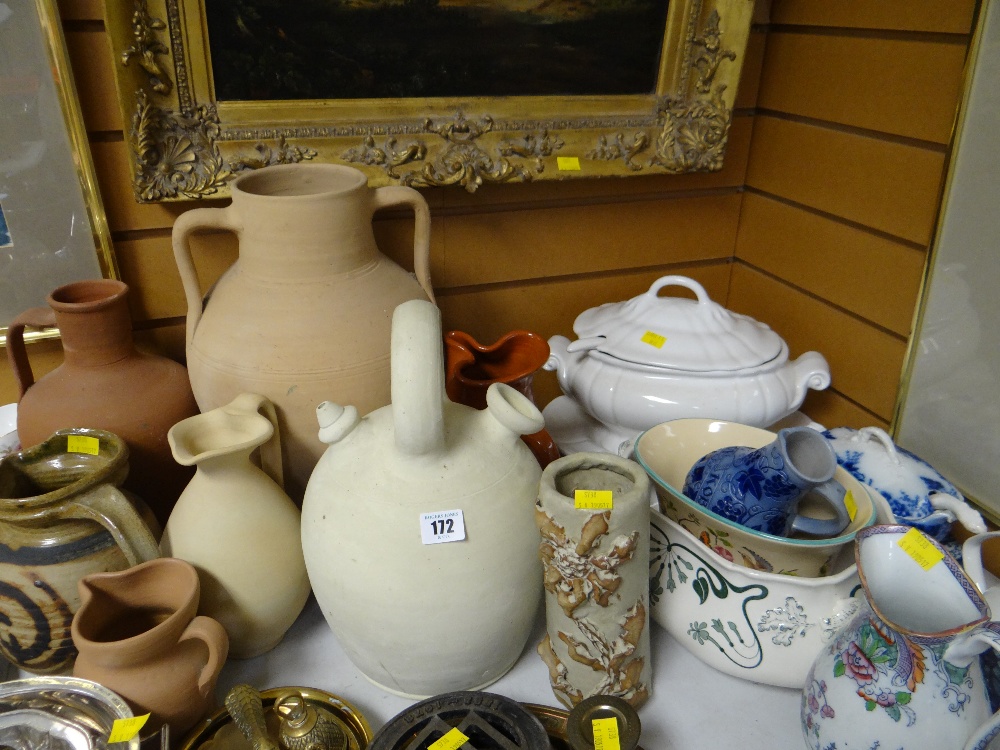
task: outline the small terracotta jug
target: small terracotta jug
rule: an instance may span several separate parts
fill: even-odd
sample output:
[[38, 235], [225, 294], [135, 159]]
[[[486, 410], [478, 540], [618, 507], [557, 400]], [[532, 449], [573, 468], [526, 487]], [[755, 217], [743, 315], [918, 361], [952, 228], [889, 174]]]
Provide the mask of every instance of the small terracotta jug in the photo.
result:
[[215, 706], [214, 688], [228, 651], [228, 639], [224, 628], [210, 617], [196, 616], [200, 593], [199, 575], [191, 564], [175, 558], [159, 558], [120, 572], [96, 574], [85, 577], [79, 583], [81, 606], [72, 622], [72, 636], [79, 653], [73, 675], [98, 682], [122, 696], [137, 715], [152, 713], [146, 728], [154, 732], [167, 722], [172, 733], [183, 733]]
[[[541, 336], [527, 331], [518, 330], [507, 333], [492, 345], [481, 345], [470, 335], [461, 331], [449, 331], [445, 336], [446, 391], [450, 400], [481, 410], [486, 408], [486, 392], [492, 383], [504, 383], [516, 389], [534, 402], [532, 388], [533, 376], [549, 358], [549, 346]], [[547, 431], [543, 429], [535, 434], [521, 436], [542, 468], [560, 457], [560, 451]]]
[[41, 443], [0, 460], [0, 653], [20, 668], [35, 673], [58, 673], [71, 665], [76, 654], [70, 634], [71, 621], [80, 604], [77, 583], [84, 575], [119, 570], [159, 556], [155, 537], [130, 500], [118, 488], [128, 471], [128, 448], [120, 438], [107, 431], [76, 429], [59, 431]]
[[[184, 559], [196, 565], [203, 585], [201, 613], [219, 620], [229, 633], [231, 655], [246, 659], [268, 651], [279, 642], [300, 613], [310, 593], [300, 537], [300, 511], [281, 488], [282, 472], [281, 451], [274, 405], [261, 395], [241, 394], [229, 404], [178, 423], [169, 432], [170, 444], [177, 462], [197, 466], [196, 474], [180, 497], [164, 531], [161, 543], [162, 554]], [[258, 449], [263, 470], [251, 462], [251, 453]]]
[[[30, 446], [43, 441], [56, 430], [79, 427], [107, 430], [121, 437], [129, 447], [131, 469], [124, 486], [147, 502], [162, 527], [174, 503], [193, 472], [172, 460], [166, 436], [171, 425], [198, 412], [184, 366], [165, 357], [138, 351], [134, 345], [127, 299], [128, 285], [116, 280], [86, 280], [56, 288], [48, 297], [49, 307], [32, 308], [18, 315], [8, 329], [7, 352], [20, 392], [17, 416], [17, 429], [22, 445]], [[65, 362], [35, 383], [23, 337], [25, 326], [58, 327], [62, 339]]]

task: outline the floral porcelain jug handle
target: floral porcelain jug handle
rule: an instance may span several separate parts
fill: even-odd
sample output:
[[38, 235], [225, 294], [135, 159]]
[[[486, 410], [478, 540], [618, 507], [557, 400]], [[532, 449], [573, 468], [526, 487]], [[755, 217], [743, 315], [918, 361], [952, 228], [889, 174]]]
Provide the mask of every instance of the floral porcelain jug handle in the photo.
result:
[[199, 674], [197, 686], [200, 694], [205, 698], [214, 688], [218, 674], [228, 655], [228, 636], [226, 630], [218, 621], [206, 616], [197, 616], [192, 619], [179, 638], [180, 643], [187, 640], [201, 640], [207, 648], [207, 660]]
[[224, 208], [196, 208], [182, 213], [174, 222], [172, 241], [173, 251], [188, 305], [186, 325], [186, 345], [190, 347], [204, 308], [205, 296], [202, 294], [190, 247], [189, 237], [193, 232], [203, 229], [221, 229], [239, 233], [242, 227], [231, 207]]
[[26, 310], [17, 316], [8, 328], [6, 340], [8, 352], [8, 357], [18, 385], [19, 399], [34, 383], [34, 378], [27, 352], [23, 339], [24, 328], [28, 326], [37, 327], [55, 327], [56, 323], [54, 310], [50, 307], [37, 307]]
[[148, 526], [142, 519], [133, 505], [121, 491], [112, 485], [103, 484], [67, 502], [59, 515], [65, 519], [84, 519], [98, 523], [109, 532], [131, 567], [160, 556], [158, 544]]
[[431, 302], [435, 301], [430, 275], [429, 260], [430, 230], [430, 214], [428, 205], [419, 192], [412, 188], [404, 186], [385, 186], [377, 188], [374, 192], [374, 204], [376, 209], [404, 205], [411, 207], [415, 214], [413, 259], [415, 277]]
[[[985, 650], [982, 646], [992, 647], [995, 651], [1000, 652], [1000, 622], [991, 621], [952, 642], [946, 649], [942, 657], [952, 664], [960, 668], [967, 666]], [[963, 750], [986, 750], [993, 739], [1000, 735], [1000, 711], [997, 711], [970, 735]]]
[[[962, 554], [963, 566], [968, 576], [986, 598], [992, 610], [996, 606], [1000, 606], [1000, 586], [994, 588], [995, 592], [992, 597], [987, 593], [990, 588], [987, 584], [985, 572], [982, 560], [982, 545], [988, 540], [1000, 537], [1000, 531], [994, 531], [975, 535], [966, 540], [962, 546]], [[1000, 611], [992, 611], [994, 617], [1000, 616]]]
[[280, 487], [283, 487], [283, 469], [279, 428], [275, 407], [271, 401], [262, 395], [251, 393], [242, 393], [226, 406], [222, 408], [229, 413], [236, 415], [247, 413], [257, 413], [265, 417], [271, 423], [273, 430], [271, 437], [259, 447], [259, 452], [263, 471]]

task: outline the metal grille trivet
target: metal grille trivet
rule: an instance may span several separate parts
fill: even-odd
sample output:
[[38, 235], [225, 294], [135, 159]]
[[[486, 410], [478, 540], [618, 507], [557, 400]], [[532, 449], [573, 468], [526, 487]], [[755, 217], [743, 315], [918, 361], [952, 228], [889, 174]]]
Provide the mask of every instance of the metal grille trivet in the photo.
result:
[[517, 702], [503, 696], [484, 692], [453, 692], [431, 698], [416, 704], [392, 719], [377, 732], [368, 750], [424, 750], [455, 727], [470, 739], [461, 750], [549, 750], [550, 746], [547, 733], [538, 719]]

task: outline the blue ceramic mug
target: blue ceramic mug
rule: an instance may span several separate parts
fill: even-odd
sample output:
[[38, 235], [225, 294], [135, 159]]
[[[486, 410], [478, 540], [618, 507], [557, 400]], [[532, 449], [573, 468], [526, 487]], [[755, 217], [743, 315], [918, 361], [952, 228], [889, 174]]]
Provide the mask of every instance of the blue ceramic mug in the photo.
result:
[[[777, 536], [787, 536], [793, 532], [829, 537], [838, 535], [851, 521], [845, 503], [845, 488], [832, 478], [838, 465], [834, 451], [823, 435], [807, 427], [793, 427], [780, 430], [773, 442], [760, 448], [729, 446], [716, 450], [699, 459], [688, 473], [683, 490], [686, 496], [715, 513], [747, 528]], [[818, 493], [834, 511], [835, 518], [819, 519], [797, 514], [799, 500], [809, 492]]]

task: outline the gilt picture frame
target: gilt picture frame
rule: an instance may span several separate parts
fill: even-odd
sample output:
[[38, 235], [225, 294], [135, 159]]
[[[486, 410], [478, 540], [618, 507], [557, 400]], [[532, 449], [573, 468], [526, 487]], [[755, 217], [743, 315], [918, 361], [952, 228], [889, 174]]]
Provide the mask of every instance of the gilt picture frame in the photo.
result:
[[[293, 4], [256, 0], [128, 0], [105, 3], [106, 24], [114, 52], [117, 90], [124, 118], [135, 196], [142, 203], [226, 197], [229, 180], [246, 170], [274, 164], [310, 161], [351, 165], [367, 173], [371, 186], [395, 184], [423, 187], [458, 185], [471, 193], [486, 184], [592, 177], [721, 170], [753, 12], [753, 0], [465, 0], [319, 0]], [[486, 63], [459, 59], [461, 50], [490, 52]], [[629, 30], [624, 12], [638, 19]], [[316, 19], [300, 17], [310, 7]]]
[[[56, 0], [8, 0], [0, 5], [0, 347], [6, 342], [7, 325], [24, 309], [44, 305], [48, 294], [57, 287], [73, 281], [91, 278], [119, 278], [105, 211], [100, 196], [83, 117], [77, 95]], [[25, 341], [56, 337], [59, 332], [47, 329], [26, 331]]]

